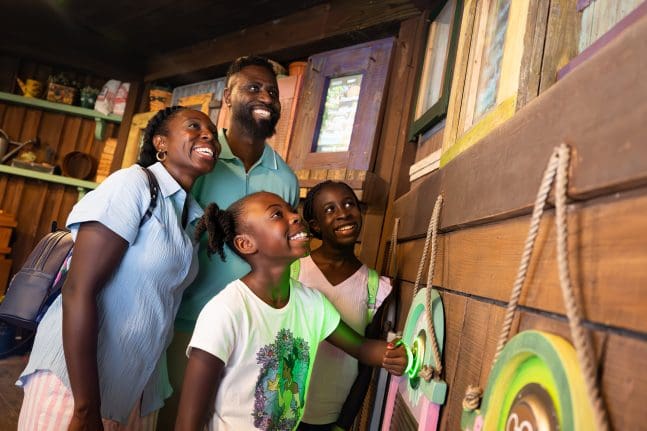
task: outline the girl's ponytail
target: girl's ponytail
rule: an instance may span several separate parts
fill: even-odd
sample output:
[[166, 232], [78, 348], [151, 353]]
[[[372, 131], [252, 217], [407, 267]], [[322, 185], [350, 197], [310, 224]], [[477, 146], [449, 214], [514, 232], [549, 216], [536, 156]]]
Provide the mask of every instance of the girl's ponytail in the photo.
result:
[[235, 233], [234, 219], [231, 213], [226, 210], [221, 210], [216, 203], [211, 203], [206, 208], [203, 215], [196, 224], [195, 235], [196, 240], [199, 240], [203, 233], [206, 231], [208, 235], [207, 253], [210, 258], [214, 253], [218, 253], [222, 261], [225, 261], [224, 244], [232, 246]]

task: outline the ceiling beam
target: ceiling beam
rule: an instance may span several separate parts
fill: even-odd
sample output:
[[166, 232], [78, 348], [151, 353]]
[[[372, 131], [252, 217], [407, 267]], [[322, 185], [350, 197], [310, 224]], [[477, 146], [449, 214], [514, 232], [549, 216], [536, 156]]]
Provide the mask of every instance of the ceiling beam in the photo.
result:
[[290, 48], [314, 43], [348, 33], [361, 31], [382, 24], [406, 19], [421, 13], [414, 3], [408, 0], [372, 1], [340, 0], [333, 1], [262, 24], [250, 27], [184, 48], [151, 58], [146, 67], [145, 81], [161, 80], [227, 64], [242, 55], [251, 54], [261, 55], [285, 50]]

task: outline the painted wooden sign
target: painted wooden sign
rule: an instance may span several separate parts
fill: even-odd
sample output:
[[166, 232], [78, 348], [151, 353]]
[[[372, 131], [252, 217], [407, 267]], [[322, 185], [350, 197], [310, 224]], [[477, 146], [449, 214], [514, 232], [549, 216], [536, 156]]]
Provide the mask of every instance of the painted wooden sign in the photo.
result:
[[[426, 289], [422, 289], [414, 297], [403, 332], [402, 341], [407, 349], [409, 358], [407, 368], [403, 376], [391, 379], [388, 392], [382, 431], [399, 428], [392, 426], [393, 418], [399, 414], [395, 407], [408, 409], [407, 413], [414, 418], [417, 423], [417, 430], [430, 430], [437, 429], [440, 407], [446, 401], [447, 384], [439, 379], [433, 379], [428, 382], [417, 374], [424, 365], [437, 367], [430, 344], [430, 336], [435, 336], [441, 353], [444, 339], [444, 314], [442, 301], [437, 291], [431, 290], [431, 313], [434, 325], [435, 335], [428, 334], [427, 327], [425, 306], [426, 300]], [[400, 398], [404, 403], [396, 403], [396, 398]]]
[[496, 430], [515, 431], [550, 431], [567, 430], [582, 431], [595, 429], [593, 411], [586, 393], [585, 386], [573, 346], [561, 337], [540, 331], [529, 330], [519, 333], [507, 343], [491, 372], [480, 409], [463, 412], [461, 428], [466, 431]]

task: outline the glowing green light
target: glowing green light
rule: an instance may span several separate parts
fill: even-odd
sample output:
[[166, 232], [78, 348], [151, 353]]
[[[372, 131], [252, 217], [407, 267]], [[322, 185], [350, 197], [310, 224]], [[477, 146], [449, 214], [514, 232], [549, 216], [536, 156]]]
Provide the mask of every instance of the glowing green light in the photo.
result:
[[424, 343], [420, 336], [415, 339], [414, 340], [411, 348], [400, 339], [396, 344], [396, 346], [403, 345], [405, 349], [407, 357], [407, 366], [403, 372], [411, 379], [416, 378], [422, 366], [424, 355]]

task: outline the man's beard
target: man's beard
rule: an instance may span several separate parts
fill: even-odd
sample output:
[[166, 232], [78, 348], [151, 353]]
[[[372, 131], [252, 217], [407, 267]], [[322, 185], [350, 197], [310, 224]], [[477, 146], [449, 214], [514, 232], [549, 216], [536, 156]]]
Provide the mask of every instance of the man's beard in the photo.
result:
[[246, 105], [238, 104], [232, 111], [232, 119], [238, 123], [248, 134], [255, 138], [266, 139], [274, 135], [276, 131], [276, 125], [281, 115], [273, 108], [269, 106], [265, 107], [270, 110], [270, 117], [267, 119], [256, 120], [252, 113], [252, 109], [248, 109]]

